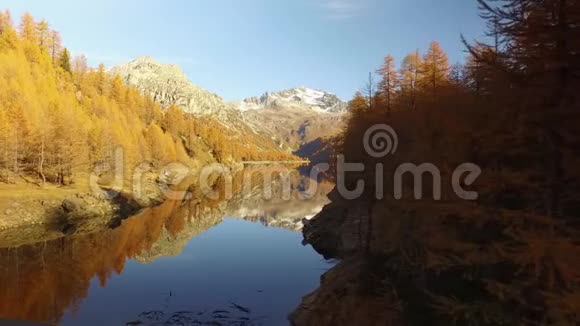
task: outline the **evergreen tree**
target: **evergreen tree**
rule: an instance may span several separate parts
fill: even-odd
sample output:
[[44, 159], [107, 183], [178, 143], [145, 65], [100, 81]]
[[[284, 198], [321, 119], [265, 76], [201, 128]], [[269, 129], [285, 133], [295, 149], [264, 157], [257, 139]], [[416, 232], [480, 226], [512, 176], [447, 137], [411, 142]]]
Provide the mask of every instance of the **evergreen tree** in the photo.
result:
[[69, 49], [64, 48], [61, 53], [60, 56], [59, 61], [59, 65], [65, 72], [72, 73], [71, 61], [70, 54], [68, 50]]

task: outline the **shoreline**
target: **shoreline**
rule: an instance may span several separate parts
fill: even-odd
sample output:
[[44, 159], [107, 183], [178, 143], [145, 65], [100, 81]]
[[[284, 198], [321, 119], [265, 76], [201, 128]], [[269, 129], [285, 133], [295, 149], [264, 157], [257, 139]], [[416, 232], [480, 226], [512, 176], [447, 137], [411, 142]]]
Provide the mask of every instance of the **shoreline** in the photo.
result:
[[[73, 186], [58, 186], [48, 183], [43, 187], [30, 183], [0, 184], [0, 247], [9, 247], [57, 238], [70, 235], [91, 233], [106, 228], [113, 228], [117, 226], [126, 218], [146, 209], [158, 206], [168, 200], [163, 193], [162, 188], [169, 187], [173, 189], [189, 189], [199, 174], [199, 170], [195, 169], [182, 176], [180, 184], [171, 183], [169, 178], [158, 172], [147, 173], [141, 183], [141, 189], [136, 197], [135, 193], [125, 189], [117, 191], [101, 186], [101, 190], [116, 193], [112, 198], [104, 198], [99, 194], [91, 193], [88, 186], [79, 185]], [[244, 169], [244, 165], [238, 162], [228, 164], [227, 168], [232, 174]], [[208, 181], [211, 185], [218, 181], [218, 177], [213, 177]], [[192, 187], [191, 191], [196, 193], [200, 190]]]
[[[324, 257], [339, 260], [339, 264], [321, 276], [320, 286], [305, 297], [289, 318], [292, 325], [349, 325], [354, 322], [366, 325], [422, 325], [427, 324], [446, 325], [454, 316], [447, 314], [457, 305], [481, 310], [482, 319], [492, 316], [495, 324], [505, 320], [520, 320], [514, 309], [507, 309], [513, 297], [497, 295], [489, 283], [508, 288], [521, 277], [519, 271], [530, 265], [514, 260], [529, 252], [524, 245], [513, 247], [514, 239], [523, 241], [527, 238], [510, 238], [510, 229], [520, 227], [559, 236], [558, 245], [568, 253], [560, 253], [555, 262], [568, 269], [575, 263], [562, 257], [573, 256], [577, 249], [571, 239], [564, 238], [567, 232], [571, 232], [571, 225], [565, 220], [558, 221], [523, 210], [505, 208], [480, 202], [426, 202], [385, 200], [378, 203], [365, 200], [348, 201], [337, 197], [334, 190], [329, 196], [331, 201], [318, 215], [304, 224], [303, 243], [309, 244]], [[550, 302], [543, 309], [549, 311], [559, 308]], [[386, 309], [369, 309], [378, 303], [390, 308]], [[466, 315], [459, 311], [460, 318], [472, 318]], [[522, 304], [517, 311], [525, 311], [526, 306]], [[538, 280], [530, 273], [531, 282]], [[487, 307], [494, 308], [488, 315]], [[367, 302], [363, 306], [356, 302]]]
[[119, 224], [122, 220], [145, 209], [157, 206], [164, 201], [158, 189], [158, 180], [150, 177], [145, 184], [142, 198], [136, 199], [131, 193], [124, 191], [117, 192], [112, 198], [104, 198], [89, 192], [84, 187], [60, 187], [50, 184], [40, 187], [30, 184], [0, 184], [0, 247], [12, 247], [41, 241], [50, 240], [69, 235], [91, 233], [107, 227], [112, 227]]

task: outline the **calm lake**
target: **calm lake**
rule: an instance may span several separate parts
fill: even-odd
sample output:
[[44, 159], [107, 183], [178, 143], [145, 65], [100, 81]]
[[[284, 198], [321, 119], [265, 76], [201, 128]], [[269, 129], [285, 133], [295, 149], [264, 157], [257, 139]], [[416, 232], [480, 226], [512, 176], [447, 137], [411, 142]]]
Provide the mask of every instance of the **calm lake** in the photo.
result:
[[214, 203], [194, 201], [170, 201], [126, 219], [119, 227], [104, 229], [100, 232], [65, 237], [0, 250], [0, 319], [22, 320], [65, 325], [288, 325], [287, 316], [299, 305], [301, 298], [318, 287], [321, 275], [333, 266], [333, 262], [326, 261], [310, 247], [302, 245], [301, 220], [317, 214], [326, 202], [326, 196], [318, 196], [312, 199], [295, 201], [267, 200], [253, 197]]

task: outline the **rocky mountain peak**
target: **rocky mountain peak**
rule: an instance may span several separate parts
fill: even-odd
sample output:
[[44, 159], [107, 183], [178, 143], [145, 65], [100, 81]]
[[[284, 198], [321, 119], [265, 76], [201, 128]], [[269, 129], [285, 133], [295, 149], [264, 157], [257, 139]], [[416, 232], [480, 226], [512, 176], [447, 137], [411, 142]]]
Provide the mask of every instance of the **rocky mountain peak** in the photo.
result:
[[161, 64], [151, 57], [144, 56], [110, 69], [110, 73], [119, 74], [126, 84], [136, 87], [143, 93], [151, 95], [154, 100], [164, 107], [175, 105], [187, 112], [197, 115], [209, 116], [231, 130], [246, 136], [255, 135], [267, 143], [263, 148], [269, 148], [269, 141], [273, 147], [283, 150], [297, 150], [300, 146], [316, 139], [334, 135], [341, 130], [347, 110], [347, 104], [331, 93], [306, 87], [298, 87], [276, 92], [267, 92], [258, 97], [251, 97], [239, 102], [225, 104], [222, 98], [199, 87], [190, 82], [183, 71], [177, 65]]
[[145, 94], [151, 95], [153, 99], [164, 107], [175, 105], [180, 107], [186, 112], [199, 115], [216, 114], [223, 110], [224, 104], [223, 99], [217, 95], [207, 91], [189, 81], [182, 69], [176, 65], [158, 63], [157, 61], [150, 57], [146, 56], [142, 56], [130, 62], [111, 68], [109, 73], [119, 74], [127, 84], [135, 87]]
[[305, 87], [298, 87], [271, 93], [267, 92], [259, 97], [251, 97], [244, 100], [239, 104], [239, 110], [244, 111], [262, 109], [267, 107], [272, 108], [282, 108], [297, 107], [312, 110], [321, 113], [341, 114], [346, 112], [347, 107], [347, 103], [342, 101], [334, 94]]

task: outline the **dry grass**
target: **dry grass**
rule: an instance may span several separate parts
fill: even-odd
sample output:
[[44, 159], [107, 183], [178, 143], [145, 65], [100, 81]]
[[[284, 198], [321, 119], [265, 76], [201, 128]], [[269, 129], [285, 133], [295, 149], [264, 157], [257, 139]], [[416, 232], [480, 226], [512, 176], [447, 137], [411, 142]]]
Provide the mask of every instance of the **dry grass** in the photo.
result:
[[72, 194], [77, 192], [80, 190], [75, 187], [62, 187], [51, 184], [47, 184], [43, 187], [39, 187], [34, 185], [20, 184], [0, 184], [0, 200], [9, 199], [33, 199], [56, 198], [60, 197], [61, 194]]
[[68, 196], [73, 195], [79, 192], [79, 188], [69, 187], [59, 187], [55, 185], [48, 184], [43, 187], [39, 187], [31, 184], [0, 184], [0, 210], [11, 205], [14, 201], [23, 202], [28, 202], [38, 200], [62, 200]]

